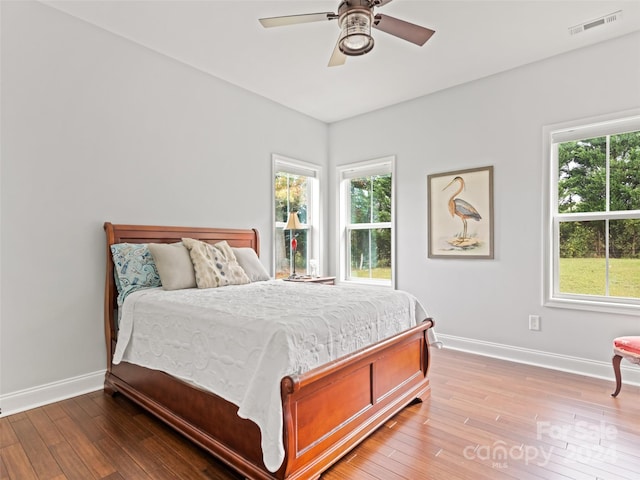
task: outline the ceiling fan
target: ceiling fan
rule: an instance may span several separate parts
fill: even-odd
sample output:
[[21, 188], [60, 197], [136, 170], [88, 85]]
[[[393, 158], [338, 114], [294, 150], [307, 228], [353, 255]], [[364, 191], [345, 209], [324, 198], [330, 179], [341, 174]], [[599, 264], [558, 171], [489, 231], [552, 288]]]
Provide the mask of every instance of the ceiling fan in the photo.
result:
[[374, 40], [370, 33], [372, 27], [420, 46], [424, 44], [436, 31], [389, 16], [375, 13], [373, 9], [389, 3], [393, 0], [344, 0], [339, 4], [337, 13], [325, 12], [264, 18], [258, 20], [265, 28], [283, 26], [327, 20], [337, 20], [341, 31], [328, 65], [335, 66], [344, 64], [347, 56], [356, 56], [365, 54], [373, 48]]

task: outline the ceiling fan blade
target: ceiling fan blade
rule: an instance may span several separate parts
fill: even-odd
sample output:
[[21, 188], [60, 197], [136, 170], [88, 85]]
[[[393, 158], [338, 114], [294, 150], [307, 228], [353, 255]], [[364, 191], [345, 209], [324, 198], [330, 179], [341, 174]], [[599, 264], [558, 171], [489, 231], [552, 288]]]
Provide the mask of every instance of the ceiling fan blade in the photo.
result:
[[373, 27], [377, 29], [415, 44], [421, 46], [435, 33], [435, 31], [412, 23], [389, 16], [380, 14], [376, 14], [374, 18]]
[[259, 19], [260, 23], [266, 28], [273, 27], [284, 26], [303, 23], [307, 23], [326, 20], [333, 20], [339, 17], [334, 12], [322, 12], [318, 13], [284, 16], [264, 18]]
[[328, 65], [329, 67], [338, 66], [345, 64], [347, 56], [340, 50], [339, 45], [339, 39], [338, 39]]

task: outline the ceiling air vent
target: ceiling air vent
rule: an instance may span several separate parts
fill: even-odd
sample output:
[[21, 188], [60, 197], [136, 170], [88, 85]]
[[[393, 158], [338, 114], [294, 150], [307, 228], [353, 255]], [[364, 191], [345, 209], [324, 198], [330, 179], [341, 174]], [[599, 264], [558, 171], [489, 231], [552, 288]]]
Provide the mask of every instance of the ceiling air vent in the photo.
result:
[[570, 35], [576, 35], [576, 34], [602, 26], [611, 24], [616, 22], [620, 20], [622, 16], [622, 11], [620, 10], [601, 17], [569, 28]]

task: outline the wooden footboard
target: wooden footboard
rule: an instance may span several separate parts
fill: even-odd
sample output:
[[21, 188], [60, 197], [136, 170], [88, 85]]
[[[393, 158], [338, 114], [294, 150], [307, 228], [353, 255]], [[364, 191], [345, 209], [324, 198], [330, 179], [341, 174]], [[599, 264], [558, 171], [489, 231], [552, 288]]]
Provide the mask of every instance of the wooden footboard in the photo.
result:
[[302, 375], [283, 379], [282, 386], [285, 431], [284, 436], [286, 456], [285, 463], [278, 473], [277, 478], [298, 479], [317, 478], [322, 472], [404, 407], [415, 400], [421, 400], [428, 395], [430, 389], [427, 374], [429, 363], [429, 348], [426, 332], [434, 323], [428, 319], [420, 325], [402, 334]]
[[151, 370], [124, 362], [113, 366], [106, 376], [105, 389], [110, 393], [119, 392], [134, 401], [249, 479], [314, 479], [405, 406], [415, 400], [421, 400], [430, 393], [427, 373], [429, 362], [427, 331], [434, 323], [428, 319], [411, 330], [301, 375], [284, 378], [281, 383], [283, 410], [285, 461], [275, 474], [267, 471], [262, 461], [259, 428], [252, 422], [237, 416], [237, 407], [212, 393], [193, 386], [162, 372]]

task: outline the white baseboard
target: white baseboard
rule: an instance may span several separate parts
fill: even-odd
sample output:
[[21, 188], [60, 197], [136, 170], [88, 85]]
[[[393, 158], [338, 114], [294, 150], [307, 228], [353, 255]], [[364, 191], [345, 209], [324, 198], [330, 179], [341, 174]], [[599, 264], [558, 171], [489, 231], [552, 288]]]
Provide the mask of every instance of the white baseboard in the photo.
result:
[[100, 371], [47, 384], [3, 395], [0, 395], [0, 418], [59, 401], [102, 389], [104, 385], [105, 370]]
[[[495, 343], [438, 333], [438, 340], [442, 342], [445, 348], [536, 366], [614, 381], [613, 372], [611, 362], [603, 362]], [[0, 417], [6, 416], [102, 389], [104, 384], [105, 370], [100, 371], [11, 393], [0, 396]], [[625, 365], [623, 360], [622, 372], [623, 384], [627, 384], [640, 386], [640, 368], [629, 365]]]
[[[563, 355], [542, 351], [460, 337], [438, 333], [438, 340], [442, 342], [445, 348], [462, 351], [505, 360], [588, 376], [612, 381], [613, 388], [615, 380], [611, 362], [604, 362]], [[624, 384], [640, 386], [640, 368], [631, 365], [623, 360], [621, 370], [624, 389]]]

